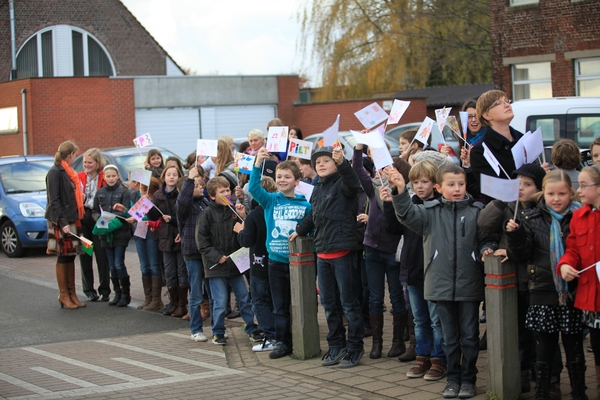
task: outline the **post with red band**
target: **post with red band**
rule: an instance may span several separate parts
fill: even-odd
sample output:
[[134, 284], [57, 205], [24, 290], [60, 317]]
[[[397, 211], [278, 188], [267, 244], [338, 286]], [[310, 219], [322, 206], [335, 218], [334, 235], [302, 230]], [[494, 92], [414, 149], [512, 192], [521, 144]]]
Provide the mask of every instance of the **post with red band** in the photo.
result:
[[304, 360], [321, 355], [320, 345], [319, 330], [317, 316], [316, 269], [314, 251], [314, 240], [310, 237], [299, 236], [289, 244], [291, 306], [293, 353], [294, 357]]
[[516, 267], [514, 263], [500, 263], [503, 257], [491, 256], [485, 257], [485, 293], [487, 324], [488, 382], [487, 392], [494, 394], [497, 398], [506, 399], [518, 399], [521, 391], [520, 382], [520, 365], [518, 348], [517, 293], [517, 282]]

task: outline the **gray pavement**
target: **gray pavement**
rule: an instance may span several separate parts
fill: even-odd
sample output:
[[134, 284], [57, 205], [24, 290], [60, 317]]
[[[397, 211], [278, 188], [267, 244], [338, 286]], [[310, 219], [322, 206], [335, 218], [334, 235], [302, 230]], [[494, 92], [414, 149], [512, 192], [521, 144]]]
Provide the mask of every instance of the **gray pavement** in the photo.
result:
[[[10, 259], [0, 253], [0, 342], [0, 398], [21, 399], [69, 398], [124, 399], [227, 399], [242, 398], [279, 399], [439, 399], [446, 381], [430, 382], [419, 379], [408, 379], [405, 374], [413, 364], [386, 358], [371, 361], [366, 354], [357, 368], [345, 370], [334, 367], [321, 367], [319, 358], [302, 361], [287, 357], [276, 360], [268, 359], [268, 352], [254, 353], [240, 318], [227, 322], [228, 342], [226, 346], [192, 342], [186, 321], [134, 309], [142, 299], [141, 281], [135, 246], [129, 245], [126, 260], [132, 283], [132, 295], [138, 302], [125, 309], [118, 310], [103, 303], [88, 303], [87, 308], [76, 310], [60, 309], [56, 298], [57, 292], [54, 274], [54, 257], [47, 256], [41, 251], [32, 251], [23, 259]], [[486, 399], [487, 354], [482, 350], [478, 363], [477, 399]], [[391, 314], [385, 313], [384, 352], [389, 349], [391, 337]], [[594, 367], [588, 367], [586, 374], [589, 398], [594, 398], [595, 378]], [[321, 350], [327, 348], [325, 338], [327, 330], [322, 308], [319, 308]], [[566, 370], [562, 374], [562, 390], [565, 395], [570, 392]], [[587, 365], [593, 366], [593, 357], [587, 352]], [[367, 354], [371, 343], [368, 337], [364, 343]], [[10, 306], [15, 300], [24, 303], [18, 307]], [[527, 399], [534, 397], [531, 392], [520, 397]], [[205, 325], [205, 333], [210, 336], [210, 327]], [[114, 321], [119, 321], [121, 328], [114, 328]], [[80, 278], [77, 270], [77, 282], [80, 291]], [[95, 327], [86, 332], [83, 326]]]

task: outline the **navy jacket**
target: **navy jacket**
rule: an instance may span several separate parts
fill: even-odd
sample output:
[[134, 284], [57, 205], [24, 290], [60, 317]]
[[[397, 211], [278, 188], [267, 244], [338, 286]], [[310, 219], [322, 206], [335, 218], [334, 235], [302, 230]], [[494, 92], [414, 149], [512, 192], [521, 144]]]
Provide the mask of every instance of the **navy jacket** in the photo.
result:
[[181, 190], [177, 198], [176, 205], [176, 212], [181, 241], [181, 249], [184, 259], [197, 259], [201, 258], [201, 254], [197, 246], [195, 238], [196, 224], [200, 213], [208, 206], [209, 202], [204, 196], [194, 197], [193, 195], [195, 183], [193, 179], [185, 179], [182, 185]]

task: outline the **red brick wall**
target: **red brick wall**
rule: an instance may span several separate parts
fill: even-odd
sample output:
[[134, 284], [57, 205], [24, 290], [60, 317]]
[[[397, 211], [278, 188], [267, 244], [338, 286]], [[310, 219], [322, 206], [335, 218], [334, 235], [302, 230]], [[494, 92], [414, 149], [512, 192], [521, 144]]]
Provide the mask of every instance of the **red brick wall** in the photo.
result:
[[[118, 146], [130, 146], [135, 135], [135, 120], [133, 80], [129, 79], [94, 78], [40, 78], [20, 80], [0, 84], [0, 106], [18, 105], [20, 114], [21, 97], [20, 92], [23, 87], [27, 87], [28, 146], [29, 154], [54, 154], [60, 143], [66, 140], [74, 140], [82, 151], [92, 147], [104, 148]], [[19, 126], [20, 132], [15, 135], [0, 135], [0, 155], [22, 154], [22, 127], [20, 121]]]
[[297, 76], [277, 76], [278, 98], [277, 113], [279, 118], [283, 121], [285, 125], [292, 126], [297, 125], [296, 111], [294, 105], [294, 103], [299, 101], [299, 77]]
[[565, 60], [564, 52], [600, 49], [600, 7], [598, 1], [584, 1], [573, 3], [569, 0], [540, 0], [538, 5], [531, 6], [509, 7], [509, 0], [491, 0], [489, 4], [490, 8], [493, 55], [493, 67], [494, 85], [512, 96], [511, 87], [512, 82], [510, 66], [503, 66], [502, 59], [508, 57], [518, 57], [535, 55], [556, 54], [556, 61], [551, 66], [553, 96], [574, 96], [576, 92], [574, 77], [574, 60]]
[[[299, 104], [295, 105], [298, 125], [302, 130], [304, 136], [322, 132], [333, 124], [338, 114], [340, 114], [340, 130], [359, 130], [364, 129], [353, 113], [375, 102], [382, 106], [385, 99], [374, 100], [373, 98], [368, 100], [344, 101], [329, 102], [323, 103]], [[426, 99], [403, 99], [410, 100], [411, 104], [399, 122], [401, 124], [423, 120], [427, 114]], [[392, 128], [397, 125], [389, 125], [388, 130]]]

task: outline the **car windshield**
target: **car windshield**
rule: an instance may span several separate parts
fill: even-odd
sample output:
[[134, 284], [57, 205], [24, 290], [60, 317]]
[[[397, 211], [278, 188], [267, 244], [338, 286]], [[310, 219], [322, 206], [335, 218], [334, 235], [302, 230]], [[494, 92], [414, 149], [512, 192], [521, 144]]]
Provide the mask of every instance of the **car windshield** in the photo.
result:
[[20, 162], [4, 165], [0, 165], [0, 179], [6, 194], [10, 194], [45, 191], [46, 189], [46, 183], [45, 179], [48, 172], [53, 164], [53, 160], [44, 160], [42, 161], [34, 161]]

